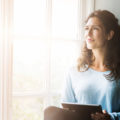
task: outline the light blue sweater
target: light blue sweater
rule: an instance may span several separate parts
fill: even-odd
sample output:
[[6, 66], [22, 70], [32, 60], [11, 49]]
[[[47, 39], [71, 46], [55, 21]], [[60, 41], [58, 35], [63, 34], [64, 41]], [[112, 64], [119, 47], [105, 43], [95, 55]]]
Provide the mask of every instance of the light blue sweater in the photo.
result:
[[78, 72], [76, 68], [71, 68], [67, 76], [65, 87], [62, 99], [63, 102], [67, 102], [83, 104], [99, 104], [101, 105], [103, 110], [105, 110], [111, 115], [111, 119], [114, 120], [120, 120], [120, 80], [117, 84], [116, 81], [110, 81], [105, 79], [104, 74], [108, 74], [111, 72], [109, 71], [103, 72], [99, 72], [94, 70], [90, 68], [87, 71], [83, 72]]

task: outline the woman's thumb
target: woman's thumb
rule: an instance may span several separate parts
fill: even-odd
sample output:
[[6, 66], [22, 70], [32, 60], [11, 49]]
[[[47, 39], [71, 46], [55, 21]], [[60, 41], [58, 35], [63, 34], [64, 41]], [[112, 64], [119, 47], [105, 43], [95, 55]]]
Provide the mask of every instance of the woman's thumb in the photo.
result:
[[108, 112], [105, 110], [101, 111], [105, 114]]

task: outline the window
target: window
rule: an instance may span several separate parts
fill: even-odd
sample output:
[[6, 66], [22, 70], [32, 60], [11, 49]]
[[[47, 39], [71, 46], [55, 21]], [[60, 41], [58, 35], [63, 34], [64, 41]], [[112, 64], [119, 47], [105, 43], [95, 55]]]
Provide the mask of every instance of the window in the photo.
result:
[[0, 55], [1, 53], [0, 62], [0, 71], [1, 79], [0, 94], [1, 92], [0, 99], [1, 109], [0, 116], [2, 120], [43, 120], [43, 109], [49, 105], [54, 105], [59, 106], [60, 102], [62, 86], [64, 82], [65, 74], [71, 66], [75, 65], [77, 57], [79, 56], [80, 39], [82, 34], [82, 29], [81, 25], [84, 18], [88, 11], [86, 13], [86, 0], [46, 0], [1, 0], [1, 19], [0, 23], [2, 24], [1, 30], [3, 34], [1, 34], [2, 40], [1, 38]]

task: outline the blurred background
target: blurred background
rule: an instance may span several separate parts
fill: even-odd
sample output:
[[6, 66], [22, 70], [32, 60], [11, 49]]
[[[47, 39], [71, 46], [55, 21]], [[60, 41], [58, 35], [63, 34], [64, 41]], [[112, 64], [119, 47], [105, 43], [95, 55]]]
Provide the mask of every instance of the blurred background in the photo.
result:
[[80, 28], [78, 28], [79, 24], [79, 18], [78, 13], [80, 9], [79, 0], [14, 0], [13, 15], [13, 31], [14, 35], [13, 42], [13, 73], [12, 84], [13, 88], [12, 109], [13, 113], [12, 114], [12, 120], [43, 120], [43, 112], [44, 108], [50, 105], [60, 106], [60, 102], [62, 87], [65, 79], [65, 75], [69, 68], [75, 65], [77, 61], [77, 58], [79, 54], [80, 43], [79, 37]]

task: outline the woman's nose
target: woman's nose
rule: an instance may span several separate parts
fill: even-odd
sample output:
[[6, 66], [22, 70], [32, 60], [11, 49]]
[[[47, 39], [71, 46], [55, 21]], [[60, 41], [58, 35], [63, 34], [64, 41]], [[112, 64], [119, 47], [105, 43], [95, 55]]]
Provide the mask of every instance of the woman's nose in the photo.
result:
[[92, 29], [89, 29], [88, 32], [89, 37], [92, 33]]

